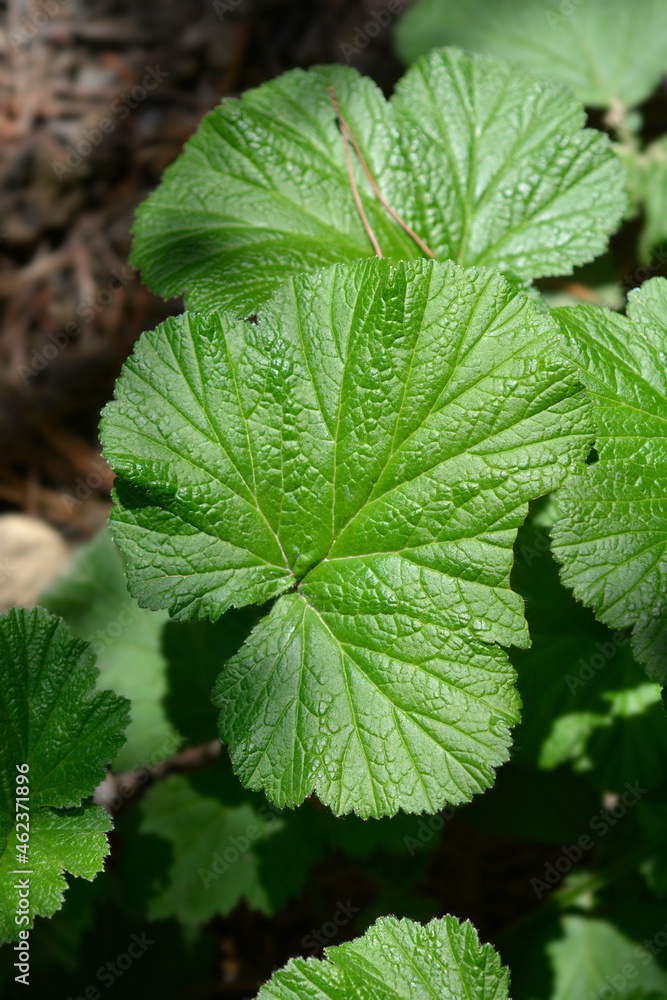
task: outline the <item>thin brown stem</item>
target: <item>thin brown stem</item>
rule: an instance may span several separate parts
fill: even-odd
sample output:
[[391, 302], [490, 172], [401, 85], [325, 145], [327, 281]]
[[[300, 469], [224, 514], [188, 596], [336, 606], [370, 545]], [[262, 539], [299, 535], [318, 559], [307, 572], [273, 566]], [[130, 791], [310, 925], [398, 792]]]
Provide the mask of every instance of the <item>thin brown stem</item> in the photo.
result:
[[368, 167], [360, 148], [350, 127], [341, 112], [337, 101], [334, 88], [330, 86], [329, 91], [338, 119], [343, 137], [347, 144], [347, 138], [351, 142], [357, 157], [377, 199], [389, 214], [416, 243], [427, 257], [435, 260], [435, 255], [422, 239], [414, 231], [395, 211], [389, 204], [381, 193]]
[[[174, 773], [191, 773], [216, 763], [223, 747], [219, 739], [207, 743], [183, 749], [159, 759], [160, 750], [152, 756], [158, 758], [157, 762], [138, 765], [135, 769], [118, 774], [109, 773], [96, 789], [92, 800], [111, 813], [119, 811], [146, 787]], [[169, 747], [173, 740], [167, 737], [165, 742]]]
[[383, 258], [382, 252], [377, 239], [364, 210], [354, 176], [352, 160], [348, 135], [350, 135], [348, 127], [341, 114], [337, 101], [334, 88], [330, 86], [329, 91], [333, 105], [337, 115], [344, 144], [348, 174], [357, 210], [377, 256]]

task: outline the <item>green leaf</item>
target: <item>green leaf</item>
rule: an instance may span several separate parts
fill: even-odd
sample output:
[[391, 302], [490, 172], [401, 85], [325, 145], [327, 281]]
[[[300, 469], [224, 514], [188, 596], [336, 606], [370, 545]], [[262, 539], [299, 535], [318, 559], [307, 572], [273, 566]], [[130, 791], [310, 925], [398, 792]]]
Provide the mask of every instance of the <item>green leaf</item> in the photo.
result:
[[116, 539], [127, 557], [132, 590], [144, 605], [169, 606], [175, 618], [218, 617], [227, 609], [282, 596], [227, 665], [216, 689], [222, 732], [242, 781], [282, 805], [299, 803], [314, 790], [337, 812], [355, 811], [363, 815], [429, 810], [466, 800], [489, 785], [506, 752], [518, 706], [511, 667], [497, 644], [527, 644], [521, 599], [508, 588], [513, 541], [529, 500], [559, 484], [586, 449], [592, 433], [582, 392], [571, 371], [555, 355], [550, 320], [495, 273], [421, 261], [395, 267], [377, 260], [292, 280], [261, 313], [256, 324], [217, 314], [181, 317], [144, 336], [124, 371], [101, 425], [106, 457], [120, 477], [113, 520]]
[[[629, 149], [623, 152], [624, 162], [628, 171], [628, 185], [634, 202], [638, 203], [643, 213], [644, 223], [640, 240], [640, 254], [642, 259], [648, 261], [651, 256], [651, 251], [667, 240], [667, 137], [663, 136], [640, 151]], [[665, 258], [658, 255], [658, 264]]]
[[624, 1000], [664, 1000], [664, 994], [659, 991], [647, 990], [639, 988], [624, 994]]
[[563, 565], [561, 577], [580, 600], [592, 607], [603, 622], [618, 630], [633, 627], [633, 648], [638, 659], [646, 665], [650, 676], [664, 683], [667, 678], [667, 372], [667, 280], [655, 277], [629, 296], [628, 318], [588, 306], [555, 310], [552, 315], [566, 338], [568, 354], [579, 369], [593, 402], [599, 459], [570, 478], [558, 501], [565, 517], [553, 529], [555, 555]]
[[131, 720], [127, 732], [127, 740], [113, 764], [116, 772], [157, 763], [175, 752], [182, 739], [167, 718], [162, 702], [167, 690], [167, 665], [160, 649], [162, 629], [168, 618], [166, 613], [142, 609], [128, 594], [123, 560], [107, 531], [103, 531], [78, 551], [70, 567], [41, 597], [40, 603], [50, 611], [63, 617], [74, 635], [92, 643], [100, 673], [97, 683], [99, 689], [113, 690], [131, 701]]
[[219, 622], [172, 622], [165, 611], [144, 610], [128, 593], [124, 561], [108, 531], [103, 531], [78, 551], [69, 569], [42, 595], [41, 602], [48, 610], [63, 617], [74, 634], [92, 643], [100, 672], [97, 687], [115, 691], [131, 700], [131, 719], [125, 743], [112, 767], [115, 772], [157, 764], [175, 752], [185, 737], [191, 745], [218, 738], [217, 713], [210, 701], [211, 690], [219, 672], [220, 664], [237, 650], [262, 613], [258, 608], [230, 609]]
[[173, 859], [164, 884], [148, 903], [149, 919], [161, 919], [176, 915], [185, 924], [198, 925], [204, 923], [217, 914], [228, 915], [243, 898], [253, 907], [270, 914], [270, 907], [260, 882], [256, 855], [251, 848], [256, 841], [266, 836], [267, 821], [260, 818], [250, 806], [226, 807], [212, 791], [208, 797], [199, 793], [188, 778], [179, 775], [170, 777], [151, 788], [141, 807], [143, 819], [139, 832], [156, 835], [172, 844]]
[[[135, 896], [139, 894], [148, 918], [154, 920], [175, 916], [186, 926], [199, 926], [217, 915], [227, 916], [243, 901], [251, 908], [269, 915], [302, 889], [309, 866], [319, 855], [319, 832], [311, 821], [303, 836], [299, 812], [282, 815], [259, 797], [240, 788], [228, 764], [222, 761], [214, 767], [191, 776], [174, 775], [152, 786], [139, 807], [140, 821], [136, 830], [129, 832], [121, 868], [126, 882], [131, 881]], [[169, 844], [169, 858], [161, 858], [159, 850], [146, 849], [146, 836]], [[146, 865], [147, 853], [155, 863]]]
[[577, 771], [585, 773], [600, 791], [623, 791], [625, 783], [641, 782], [653, 788], [663, 779], [667, 760], [667, 721], [658, 684], [647, 682], [643, 668], [632, 658], [629, 637], [623, 632], [613, 631], [596, 621], [591, 611], [581, 606], [559, 581], [557, 567], [549, 550], [549, 535], [533, 519], [520, 529], [511, 583], [525, 599], [532, 644], [529, 650], [513, 650], [510, 657], [518, 675], [518, 685], [523, 703], [522, 725], [515, 735], [516, 762], [551, 769], [567, 761]]
[[[647, 937], [655, 949], [654, 934], [664, 928], [667, 911], [661, 907], [632, 908], [628, 906], [618, 922], [599, 916], [573, 912], [559, 917], [538, 933], [523, 933], [507, 955], [512, 972], [512, 1000], [589, 1000], [593, 997], [621, 996], [625, 998], [655, 991], [663, 998], [667, 992], [667, 972], [640, 940]], [[624, 927], [628, 924], [633, 928], [629, 933]]]
[[650, 95], [667, 68], [667, 9], [661, 0], [643, 0], [640, 16], [625, 0], [576, 0], [567, 6], [560, 0], [469, 0], [463, 4], [448, 0], [418, 0], [401, 19], [396, 32], [396, 42], [399, 54], [407, 64], [437, 45], [455, 45], [515, 61], [539, 77], [549, 77], [570, 87], [583, 103], [591, 106], [636, 105]]
[[[72, 637], [63, 622], [39, 608], [32, 611], [14, 610], [0, 617], [0, 778], [2, 799], [0, 813], [0, 940], [15, 940], [21, 927], [31, 926], [35, 915], [51, 916], [61, 906], [66, 884], [64, 870], [91, 880], [102, 867], [107, 845], [105, 834], [112, 824], [104, 811], [91, 805], [80, 808], [81, 800], [91, 795], [105, 775], [106, 766], [121, 746], [128, 713], [126, 701], [109, 692], [94, 693], [96, 674], [92, 652], [87, 644]], [[29, 882], [29, 924], [16, 924], [14, 918], [19, 897], [15, 882], [23, 877], [14, 873], [25, 868]], [[15, 800], [29, 803], [29, 835], [27, 855], [18, 849], [27, 831], [15, 824]], [[16, 795], [18, 767], [27, 764], [29, 796]]]
[[326, 959], [293, 959], [260, 990], [257, 1000], [347, 1000], [352, 997], [372, 997], [376, 1000], [419, 1000], [423, 997], [437, 997], [441, 1000], [506, 1000], [508, 987], [508, 972], [501, 964], [499, 957], [490, 945], [480, 945], [476, 931], [468, 921], [460, 923], [450, 915], [423, 926], [408, 919], [380, 918], [362, 937], [342, 945], [325, 949]]
[[[38, 809], [30, 818], [30, 863], [28, 876], [16, 863], [14, 829], [10, 830], [0, 861], [0, 896], [3, 901], [0, 910], [0, 942], [17, 940], [19, 931], [32, 926], [35, 916], [51, 916], [62, 907], [64, 895], [68, 887], [64, 872], [92, 881], [102, 869], [109, 850], [106, 834], [113, 828], [112, 820], [104, 810], [96, 806], [86, 806], [79, 809], [60, 810]], [[27, 878], [29, 883], [29, 922], [17, 926], [15, 919], [18, 900], [18, 888]]]
[[[235, 100], [228, 100], [207, 116], [159, 187], [138, 211], [133, 259], [151, 288], [166, 298], [187, 291], [189, 308], [207, 311], [221, 306], [247, 314], [268, 298], [283, 279], [339, 261], [350, 262], [376, 253], [356, 207], [348, 173], [344, 145], [329, 91], [334, 86], [340, 107], [382, 196], [439, 259], [494, 267], [523, 279], [566, 273], [600, 253], [625, 210], [624, 173], [604, 135], [583, 127], [583, 110], [566, 90], [530, 78], [516, 68], [488, 57], [446, 49], [430, 54], [406, 74], [389, 103], [371, 81], [350, 68], [335, 66], [293, 71]], [[354, 172], [365, 212], [385, 257], [408, 260], [422, 255], [422, 250], [381, 205], [355, 156]]]

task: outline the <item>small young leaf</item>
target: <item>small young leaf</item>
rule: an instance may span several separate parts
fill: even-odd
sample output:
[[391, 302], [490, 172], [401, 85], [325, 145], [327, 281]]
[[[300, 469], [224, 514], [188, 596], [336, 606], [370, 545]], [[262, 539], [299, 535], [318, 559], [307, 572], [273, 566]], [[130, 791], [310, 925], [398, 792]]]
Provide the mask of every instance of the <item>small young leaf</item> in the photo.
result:
[[[289, 73], [212, 111], [138, 213], [133, 259], [152, 288], [166, 298], [187, 291], [189, 308], [203, 310], [224, 307], [247, 314], [268, 298], [283, 279], [339, 261], [351, 261], [376, 254], [356, 206], [343, 141], [330, 91], [333, 86], [340, 111], [383, 198], [439, 259], [494, 267], [524, 279], [568, 272], [602, 252], [625, 207], [624, 174], [604, 135], [584, 127], [583, 110], [565, 89], [530, 78], [515, 67], [486, 56], [445, 49], [428, 55], [406, 74], [388, 103], [374, 83], [349, 68], [333, 66]], [[384, 257], [411, 260], [425, 253], [381, 204], [354, 153], [354, 173], [363, 208]]]
[[667, 67], [667, 8], [662, 0], [643, 0], [639, 17], [636, 9], [624, 0], [576, 0], [566, 5], [560, 0], [470, 0], [463, 4], [454, 0], [419, 0], [407, 12], [398, 25], [396, 35], [398, 52], [408, 64], [437, 45], [457, 45], [517, 62], [538, 76], [551, 78], [569, 86], [583, 103], [591, 106], [636, 105], [650, 95]]
[[[0, 814], [0, 881], [2, 901], [0, 908], [0, 940], [15, 940], [21, 926], [13, 921], [19, 899], [14, 883], [21, 877], [11, 872], [22, 867], [17, 846], [26, 839], [15, 823], [15, 801], [28, 802], [29, 836], [25, 867], [30, 885], [28, 917], [31, 925], [35, 914], [50, 916], [61, 906], [66, 884], [63, 869], [91, 880], [102, 867], [107, 848], [105, 833], [112, 825], [103, 810], [90, 806], [80, 808], [81, 800], [91, 795], [123, 742], [123, 730], [128, 720], [128, 703], [110, 692], [95, 693], [94, 655], [86, 643], [73, 638], [62, 621], [41, 609], [30, 611], [14, 610], [0, 617], [0, 775], [2, 803]], [[16, 795], [18, 767], [25, 764], [29, 796]]]
[[347, 1000], [352, 997], [371, 997], [375, 1000], [419, 1000], [426, 997], [436, 997], [440, 1000], [506, 1000], [508, 993], [508, 971], [503, 967], [497, 954], [490, 945], [480, 945], [476, 931], [468, 921], [461, 923], [449, 915], [423, 926], [409, 919], [398, 920], [393, 917], [381, 917], [362, 937], [342, 945], [326, 948], [325, 959], [293, 959], [260, 990], [257, 1000]]
[[555, 487], [585, 452], [592, 433], [582, 392], [568, 366], [556, 357], [550, 321], [496, 273], [423, 261], [395, 266], [376, 260], [293, 279], [251, 324], [222, 314], [181, 316], [143, 337], [117, 385], [117, 401], [107, 406], [101, 427], [106, 457], [120, 476], [113, 520], [117, 542], [127, 555], [131, 586], [141, 603], [169, 607], [176, 618], [219, 617], [228, 607], [263, 602], [283, 594], [230, 661], [216, 688], [223, 735], [242, 780], [282, 805], [299, 803], [314, 790], [339, 813], [354, 810], [363, 815], [429, 810], [466, 800], [492, 782], [494, 769], [504, 760], [518, 705], [507, 657], [496, 645], [528, 643], [521, 601], [509, 588], [512, 542], [529, 500]]
[[655, 277], [629, 296], [628, 318], [588, 306], [554, 310], [553, 316], [567, 340], [567, 352], [579, 369], [593, 401], [599, 459], [570, 478], [558, 501], [565, 516], [553, 529], [555, 555], [563, 565], [561, 577], [581, 601], [591, 606], [602, 621], [619, 630], [633, 626], [634, 653], [647, 667], [650, 676], [664, 684], [667, 679], [667, 353], [667, 279]]

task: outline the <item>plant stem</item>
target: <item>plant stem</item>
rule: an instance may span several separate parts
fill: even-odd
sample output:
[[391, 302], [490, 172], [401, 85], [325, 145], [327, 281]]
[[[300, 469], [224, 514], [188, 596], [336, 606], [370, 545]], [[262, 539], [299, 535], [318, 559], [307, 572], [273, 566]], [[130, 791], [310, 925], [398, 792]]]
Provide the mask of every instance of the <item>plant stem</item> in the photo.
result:
[[336, 112], [344, 144], [347, 167], [348, 174], [356, 206], [362, 222], [376, 253], [379, 258], [383, 258], [382, 252], [374, 232], [369, 222], [363, 207], [354, 176], [349, 140], [348, 136], [350, 135], [348, 127], [340, 111], [337, 101], [334, 88], [330, 86], [329, 91], [334, 108]]

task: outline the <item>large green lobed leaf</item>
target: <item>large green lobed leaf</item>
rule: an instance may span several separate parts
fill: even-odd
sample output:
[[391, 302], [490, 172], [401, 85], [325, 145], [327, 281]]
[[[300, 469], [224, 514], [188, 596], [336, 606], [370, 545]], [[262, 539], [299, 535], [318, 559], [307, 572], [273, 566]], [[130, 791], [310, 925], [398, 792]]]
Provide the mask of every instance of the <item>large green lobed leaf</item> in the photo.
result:
[[530, 301], [493, 272], [422, 261], [394, 266], [375, 260], [293, 279], [250, 324], [224, 314], [186, 315], [143, 337], [116, 387], [117, 400], [106, 408], [101, 428], [106, 456], [119, 476], [113, 522], [116, 540], [127, 557], [131, 590], [144, 605], [169, 608], [175, 618], [217, 618], [228, 608], [280, 598], [227, 665], [216, 687], [222, 732], [242, 781], [282, 805], [299, 803], [314, 790], [338, 813], [356, 811], [363, 815], [440, 809], [446, 802], [463, 802], [492, 782], [495, 767], [504, 760], [518, 708], [513, 672], [499, 644], [528, 644], [521, 599], [508, 587], [514, 537], [531, 499], [557, 486], [586, 451], [592, 433], [586, 404], [573, 372], [556, 356], [552, 326]]
[[667, 68], [667, 7], [662, 0], [641, 0], [640, 6], [622, 0], [505, 0], [418, 0], [406, 13], [397, 27], [396, 37], [398, 52], [408, 64], [438, 45], [457, 45], [518, 62], [540, 77], [549, 77], [569, 86], [583, 103], [593, 106], [634, 105], [648, 97]]
[[629, 296], [627, 318], [608, 311], [585, 306], [555, 310], [552, 314], [567, 340], [567, 352], [578, 368], [591, 396], [597, 433], [598, 460], [570, 478], [558, 501], [565, 517], [554, 526], [554, 553], [563, 566], [560, 576], [580, 600], [591, 606], [602, 621], [619, 630], [633, 626], [633, 645], [636, 657], [646, 664], [650, 676], [665, 684], [667, 673], [667, 279], [655, 277]]
[[293, 959], [260, 990], [257, 1000], [342, 1000], [371, 997], [375, 1000], [420, 1000], [427, 997], [436, 997], [440, 1000], [508, 1000], [508, 972], [501, 964], [499, 956], [490, 945], [480, 945], [476, 931], [468, 921], [460, 923], [450, 915], [423, 926], [409, 919], [380, 918], [362, 937], [342, 945], [326, 948], [326, 959]]
[[[293, 71], [211, 111], [137, 215], [133, 260], [150, 286], [165, 298], [187, 292], [189, 308], [205, 310], [222, 307], [249, 314], [287, 277], [334, 263], [373, 256], [375, 251], [355, 205], [342, 138], [329, 89], [334, 86], [338, 102], [381, 194], [439, 259], [494, 267], [524, 279], [566, 273], [603, 251], [625, 208], [624, 173], [604, 135], [584, 127], [583, 109], [566, 89], [528, 77], [516, 67], [489, 57], [451, 49], [434, 52], [417, 63], [399, 83], [389, 103], [372, 81], [340, 65]], [[364, 208], [385, 257], [411, 260], [423, 252], [381, 205], [353, 152], [354, 174]]]

